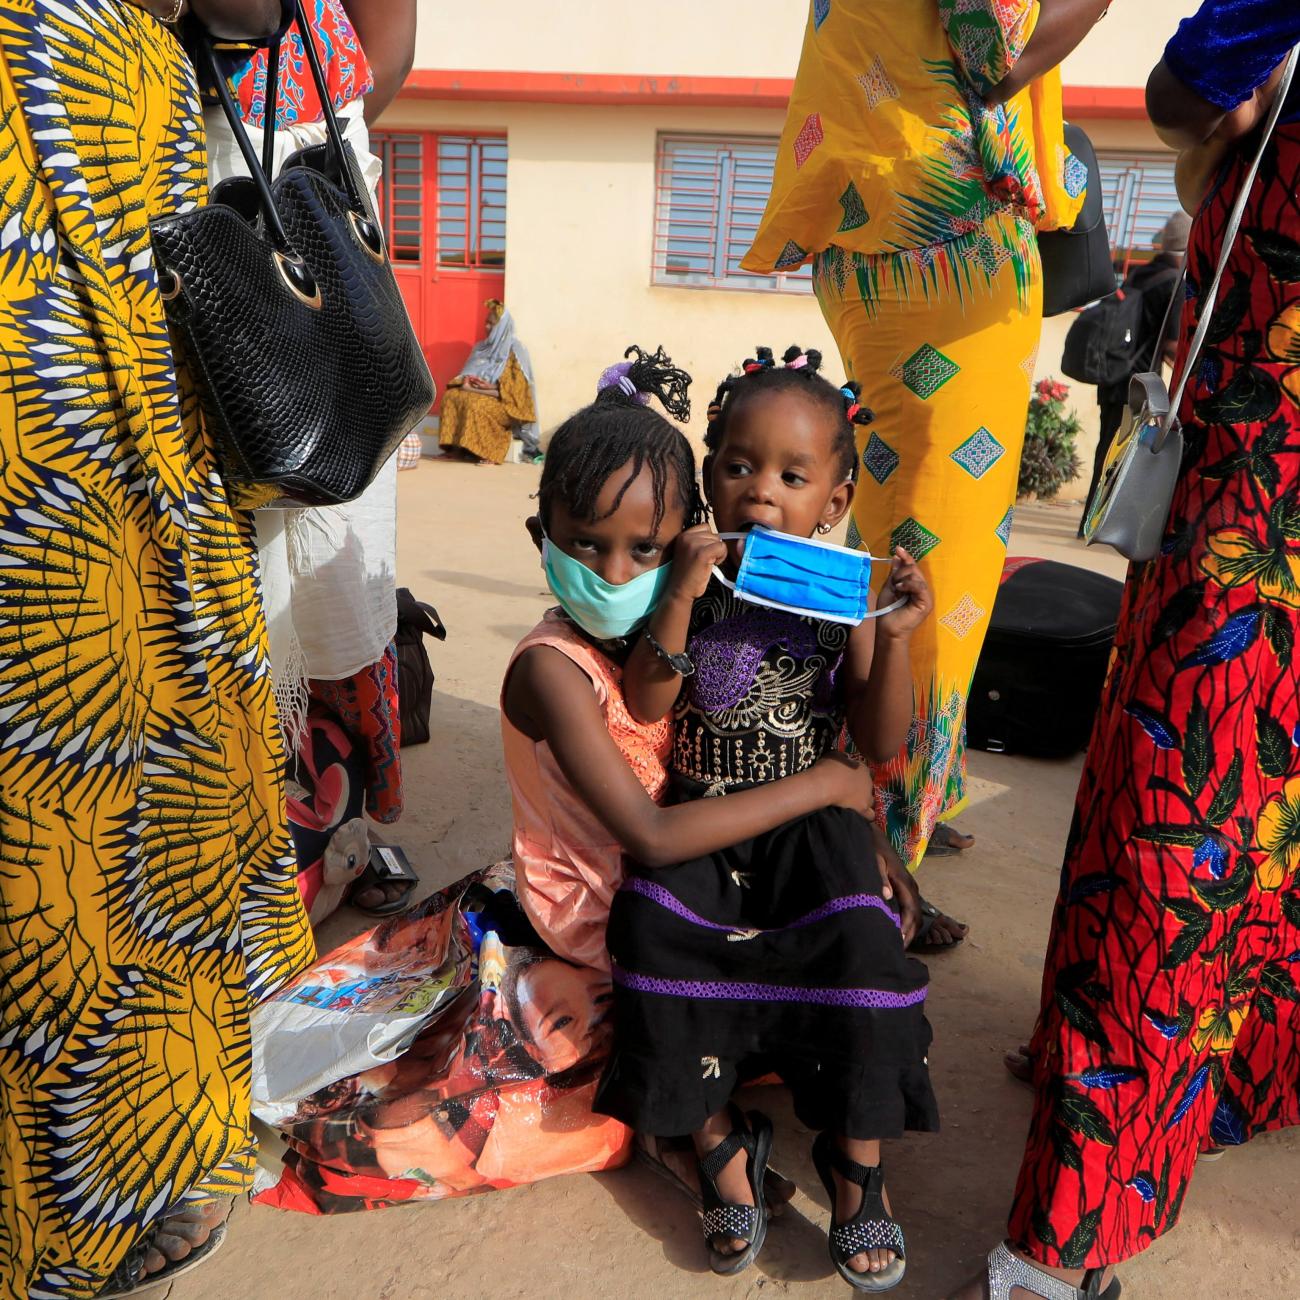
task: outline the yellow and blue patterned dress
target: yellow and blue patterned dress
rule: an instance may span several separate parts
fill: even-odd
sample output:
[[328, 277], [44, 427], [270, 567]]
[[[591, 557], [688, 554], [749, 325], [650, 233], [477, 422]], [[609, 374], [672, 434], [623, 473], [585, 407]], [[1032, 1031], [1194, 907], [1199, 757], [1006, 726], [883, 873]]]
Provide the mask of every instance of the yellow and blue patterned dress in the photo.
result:
[[878, 806], [891, 840], [906, 862], [918, 864], [938, 818], [959, 810], [965, 799], [964, 715], [967, 695], [995, 597], [1010, 534], [1028, 400], [1041, 329], [1041, 272], [1034, 229], [1071, 225], [1082, 200], [1087, 170], [1064, 149], [1059, 74], [1051, 74], [994, 111], [985, 108], [982, 96], [1011, 70], [1031, 35], [1038, 8], [1033, 0], [813, 0], [770, 202], [745, 268], [766, 273], [813, 260], [815, 289], [850, 376], [877, 418], [858, 434], [861, 465], [849, 539], [882, 556], [901, 544], [920, 560], [936, 599], [936, 615], [914, 637], [912, 655], [916, 716], [903, 753], [876, 772]]
[[202, 203], [207, 181], [200, 111], [189, 67], [170, 32], [122, 0], [0, 0], [0, 1298], [58, 1300], [93, 1296], [128, 1250], [171, 1206], [242, 1190], [251, 1174], [249, 1006], [311, 961], [313, 946], [298, 894], [283, 811], [282, 766], [247, 520], [230, 509], [190, 392], [175, 370], [150, 248], [148, 220]]

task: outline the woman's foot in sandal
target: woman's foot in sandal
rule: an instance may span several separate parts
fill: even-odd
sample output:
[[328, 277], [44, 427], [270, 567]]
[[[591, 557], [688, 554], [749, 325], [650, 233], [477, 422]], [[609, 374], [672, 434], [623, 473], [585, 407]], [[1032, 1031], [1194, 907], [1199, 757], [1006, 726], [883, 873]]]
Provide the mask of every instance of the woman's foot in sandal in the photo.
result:
[[772, 1125], [768, 1118], [755, 1110], [746, 1115], [733, 1106], [712, 1116], [702, 1129], [694, 1135], [704, 1212], [702, 1224], [712, 1270], [719, 1275], [735, 1275], [751, 1264], [764, 1244], [768, 1220], [764, 1189], [765, 1174], [772, 1143]]
[[1012, 1077], [1023, 1083], [1032, 1085], [1035, 1061], [1033, 1052], [1028, 1044], [1022, 1044], [1014, 1051], [1010, 1051], [1005, 1054], [1003, 1059], [1005, 1068]]
[[935, 827], [928, 844], [926, 855], [935, 857], [950, 856], [966, 851], [975, 845], [974, 836], [960, 832], [953, 826], [940, 822]]
[[1085, 1270], [1053, 1268], [1033, 1261], [1002, 1242], [989, 1254], [985, 1271], [950, 1295], [947, 1300], [1120, 1300], [1121, 1286], [1110, 1267]]
[[223, 1242], [226, 1234], [225, 1223], [233, 1206], [232, 1198], [216, 1198], [211, 1201], [178, 1210], [159, 1221], [132, 1250], [100, 1293], [99, 1300], [119, 1300], [162, 1285], [196, 1267], [210, 1257]]
[[[368, 833], [369, 857], [360, 873], [349, 887], [345, 898], [349, 904], [366, 915], [381, 918], [400, 914], [409, 910], [413, 904], [419, 877], [403, 851], [397, 846], [387, 844]], [[345, 847], [350, 851], [356, 852], [350, 844]]]
[[885, 1192], [879, 1142], [832, 1138], [830, 1133], [822, 1132], [814, 1142], [813, 1157], [817, 1171], [831, 1201], [832, 1217], [828, 1239], [831, 1258], [838, 1272], [857, 1291], [882, 1292], [898, 1286], [906, 1271], [904, 1233], [893, 1219]]
[[964, 941], [969, 931], [968, 926], [942, 912], [937, 906], [922, 897], [920, 901], [921, 919], [920, 925], [909, 947], [910, 951], [926, 953], [942, 952], [956, 947]]
[[[917, 928], [908, 945], [910, 951], [934, 952], [956, 947], [967, 937], [969, 927], [946, 914], [918, 894], [915, 899], [920, 909]], [[889, 878], [905, 873], [901, 858], [887, 837], [878, 834], [875, 839], [878, 856], [882, 858], [881, 867], [882, 876]], [[952, 831], [942, 826], [936, 829], [936, 836], [942, 830]]]
[[365, 915], [380, 918], [397, 915], [409, 909], [414, 901], [413, 896], [416, 882], [381, 879], [368, 866], [352, 885], [346, 897], [347, 903]]

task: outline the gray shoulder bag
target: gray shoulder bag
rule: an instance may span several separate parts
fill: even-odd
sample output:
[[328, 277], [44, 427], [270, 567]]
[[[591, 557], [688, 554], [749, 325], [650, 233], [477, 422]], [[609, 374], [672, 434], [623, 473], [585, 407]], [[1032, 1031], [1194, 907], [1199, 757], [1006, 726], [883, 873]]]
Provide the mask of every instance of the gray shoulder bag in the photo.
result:
[[[1108, 453], [1096, 491], [1085, 516], [1084, 537], [1089, 545], [1106, 544], [1133, 562], [1146, 562], [1157, 556], [1168, 521], [1185, 444], [1177, 415], [1188, 383], [1193, 374], [1212, 319], [1221, 281], [1235, 242], [1262, 158], [1284, 106], [1300, 55], [1300, 45], [1291, 54], [1266, 121], [1254, 159], [1246, 173], [1226, 227], [1216, 272], [1206, 295], [1195, 331], [1171, 399], [1156, 362], [1152, 370], [1132, 376], [1125, 420]], [[1158, 359], [1164, 336], [1163, 327], [1156, 351]]]

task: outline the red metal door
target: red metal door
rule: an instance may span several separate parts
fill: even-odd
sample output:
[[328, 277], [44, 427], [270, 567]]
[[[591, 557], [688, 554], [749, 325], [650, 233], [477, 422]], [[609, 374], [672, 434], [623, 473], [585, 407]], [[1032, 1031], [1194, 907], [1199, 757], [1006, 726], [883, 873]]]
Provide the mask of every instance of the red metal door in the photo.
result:
[[425, 244], [425, 137], [423, 133], [377, 133], [372, 137], [371, 149], [382, 161], [382, 177], [378, 195], [380, 211], [395, 277], [428, 360], [428, 350], [425, 317], [427, 269], [431, 259]]
[[505, 137], [461, 134], [391, 133], [377, 135], [374, 147], [384, 163], [381, 205], [395, 272], [441, 397], [449, 380], [458, 374], [472, 345], [485, 334], [485, 300], [504, 297], [507, 145]]

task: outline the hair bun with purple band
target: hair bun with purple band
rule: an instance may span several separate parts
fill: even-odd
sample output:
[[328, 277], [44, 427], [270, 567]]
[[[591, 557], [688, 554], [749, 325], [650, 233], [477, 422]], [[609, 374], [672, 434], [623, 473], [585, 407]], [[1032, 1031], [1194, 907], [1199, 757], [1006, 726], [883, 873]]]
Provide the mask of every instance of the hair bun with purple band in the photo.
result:
[[635, 363], [631, 361], [624, 361], [607, 367], [602, 373], [597, 384], [597, 394], [613, 387], [619, 389], [630, 399], [642, 405], [649, 405], [649, 394], [640, 391], [630, 377], [631, 372]]

